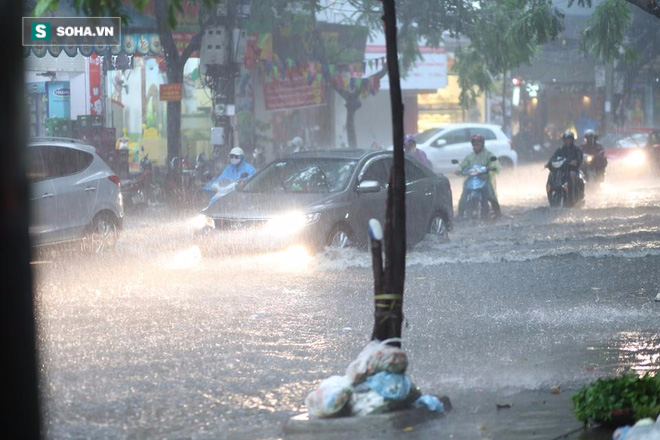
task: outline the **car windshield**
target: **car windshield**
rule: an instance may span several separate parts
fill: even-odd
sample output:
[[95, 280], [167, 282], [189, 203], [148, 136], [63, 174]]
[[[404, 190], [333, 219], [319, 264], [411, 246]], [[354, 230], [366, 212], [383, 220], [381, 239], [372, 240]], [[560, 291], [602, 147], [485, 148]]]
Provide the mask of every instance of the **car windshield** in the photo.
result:
[[357, 160], [341, 158], [288, 158], [273, 163], [255, 176], [240, 190], [244, 192], [259, 193], [279, 192], [296, 193], [314, 193], [337, 192], [345, 188], [357, 164]]
[[646, 146], [649, 137], [649, 133], [644, 132], [640, 133], [636, 133], [626, 137], [620, 139], [614, 143], [614, 148], [623, 148], [621, 149], [630, 148], [635, 148], [642, 147]]
[[422, 144], [426, 142], [433, 136], [438, 133], [441, 129], [442, 128], [434, 128], [432, 129], [426, 130], [414, 136], [417, 143], [418, 144]]

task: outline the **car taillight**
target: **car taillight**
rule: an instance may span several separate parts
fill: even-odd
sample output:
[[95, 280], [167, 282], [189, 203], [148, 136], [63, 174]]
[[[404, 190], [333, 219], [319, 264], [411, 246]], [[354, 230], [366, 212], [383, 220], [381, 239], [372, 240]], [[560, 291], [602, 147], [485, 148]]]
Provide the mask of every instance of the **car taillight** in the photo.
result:
[[510, 139], [509, 141], [510, 149], [513, 150], [514, 150], [514, 145], [512, 141]]
[[108, 177], [110, 181], [111, 181], [118, 186], [121, 187], [120, 179], [115, 175], [112, 175]]

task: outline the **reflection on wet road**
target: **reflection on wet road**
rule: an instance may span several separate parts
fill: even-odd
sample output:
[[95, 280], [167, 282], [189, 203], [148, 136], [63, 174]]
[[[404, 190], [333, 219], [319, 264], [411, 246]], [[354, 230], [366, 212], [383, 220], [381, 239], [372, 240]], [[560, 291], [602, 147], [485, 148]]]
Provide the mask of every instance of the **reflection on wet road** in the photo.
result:
[[[322, 378], [342, 372], [369, 337], [372, 324], [372, 283], [369, 254], [351, 249], [309, 256], [301, 249], [254, 255], [249, 253], [204, 259], [191, 241], [188, 219], [157, 209], [126, 219], [126, 227], [116, 254], [89, 259], [67, 252], [42, 252], [34, 269], [48, 438], [277, 438], [286, 419], [302, 409], [302, 399]], [[660, 358], [659, 303], [654, 302], [660, 280], [660, 180], [612, 178], [601, 188], [589, 188], [585, 206], [579, 210], [549, 209], [543, 193], [545, 176], [539, 165], [500, 178], [498, 189], [505, 217], [492, 224], [457, 224], [447, 244], [429, 238], [409, 252], [406, 284], [404, 344], [411, 361], [410, 375], [424, 391], [452, 396], [457, 411], [425, 438], [437, 438], [437, 432], [451, 433], [456, 438], [475, 438], [452, 420], [490, 420], [475, 408], [495, 405], [492, 400], [524, 390], [547, 392], [557, 385], [568, 391], [596, 378], [630, 369], [640, 372], [658, 371]], [[455, 201], [459, 196], [459, 180], [452, 179]]]

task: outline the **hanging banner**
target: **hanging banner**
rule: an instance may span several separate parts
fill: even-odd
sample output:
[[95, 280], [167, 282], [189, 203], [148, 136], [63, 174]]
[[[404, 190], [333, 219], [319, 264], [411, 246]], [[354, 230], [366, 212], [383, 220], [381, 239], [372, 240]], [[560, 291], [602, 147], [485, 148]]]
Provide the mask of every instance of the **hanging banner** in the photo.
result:
[[102, 112], [101, 89], [101, 58], [95, 53], [93, 53], [88, 60], [89, 70], [89, 94], [90, 98], [89, 105], [89, 115], [100, 115]]
[[326, 104], [324, 85], [314, 81], [309, 85], [307, 78], [301, 75], [297, 75], [288, 80], [266, 80], [264, 83], [264, 89], [265, 107], [267, 111], [272, 111], [321, 106]]

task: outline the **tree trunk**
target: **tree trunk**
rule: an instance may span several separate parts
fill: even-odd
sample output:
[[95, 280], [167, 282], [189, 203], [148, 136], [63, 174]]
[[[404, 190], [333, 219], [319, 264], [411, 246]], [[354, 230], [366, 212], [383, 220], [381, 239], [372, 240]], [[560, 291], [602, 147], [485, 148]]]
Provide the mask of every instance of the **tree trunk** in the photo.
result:
[[[181, 157], [181, 101], [167, 101], [167, 150], [168, 162], [175, 157]], [[183, 67], [173, 63], [174, 65], [170, 67], [170, 63], [168, 63], [167, 70], [168, 83], [182, 83], [183, 77]]]
[[347, 110], [346, 121], [347, 139], [349, 148], [353, 149], [358, 148], [355, 124], [355, 115], [357, 111], [361, 106], [359, 91], [355, 93], [351, 93], [347, 98], [345, 102], [345, 106]]
[[30, 244], [28, 232], [29, 205], [28, 188], [25, 170], [26, 154], [24, 127], [28, 126], [24, 118], [25, 110], [23, 59], [20, 43], [21, 22], [20, 17], [25, 14], [20, 2], [0, 1], [0, 35], [6, 44], [2, 54], [6, 64], [0, 72], [0, 87], [3, 99], [0, 115], [0, 125], [3, 135], [3, 159], [0, 165], [1, 178], [0, 185], [0, 254], [5, 275], [0, 303], [0, 326], [2, 362], [5, 371], [0, 399], [3, 405], [2, 428], [5, 438], [40, 439], [43, 433], [41, 427], [38, 385], [39, 379], [37, 370], [39, 363], [36, 341], [35, 309], [32, 289], [32, 268], [30, 264]]
[[[397, 52], [395, 0], [383, 0], [385, 31], [387, 50], [387, 63], [390, 85], [390, 93], [392, 113], [394, 156], [387, 201], [385, 231], [385, 267], [382, 279], [382, 291], [378, 293], [379, 280], [375, 279], [375, 320], [371, 339], [383, 340], [393, 338], [401, 338], [402, 333], [406, 243], [405, 210], [405, 185], [403, 139], [404, 135], [403, 118], [403, 107]], [[394, 342], [390, 345], [400, 346], [399, 342]], [[375, 275], [379, 272], [374, 268]]]
[[[194, 51], [199, 49], [203, 28], [200, 21], [200, 32], [196, 34], [180, 56], [172, 35], [172, 30], [169, 26], [167, 16], [168, 8], [168, 4], [166, 0], [155, 0], [154, 8], [160, 39], [165, 57], [166, 70], [167, 74], [167, 83], [171, 84], [183, 82], [183, 70], [187, 60]], [[167, 149], [168, 163], [175, 157], [181, 157], [181, 101], [168, 101], [167, 106]]]

